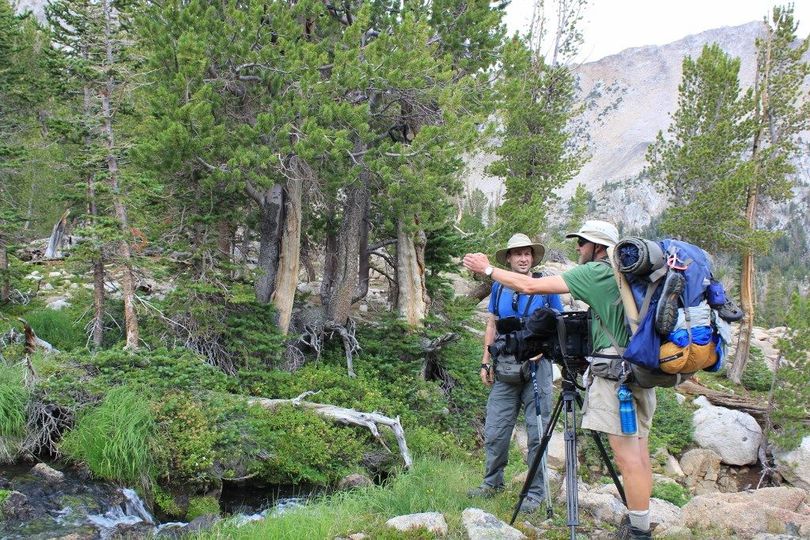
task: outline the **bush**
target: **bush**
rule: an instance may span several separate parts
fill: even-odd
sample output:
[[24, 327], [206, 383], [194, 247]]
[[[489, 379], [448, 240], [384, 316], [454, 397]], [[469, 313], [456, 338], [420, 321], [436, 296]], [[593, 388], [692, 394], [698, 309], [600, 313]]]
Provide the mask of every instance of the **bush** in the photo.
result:
[[652, 493], [652, 497], [664, 500], [672, 503], [679, 507], [683, 507], [690, 499], [691, 497], [688, 490], [679, 484], [672, 482], [659, 482], [654, 484]]
[[71, 459], [84, 461], [93, 473], [101, 478], [132, 483], [150, 480], [153, 475], [152, 454], [155, 448], [155, 421], [148, 401], [143, 398], [143, 394], [128, 387], [121, 386], [111, 389], [100, 405], [80, 415], [75, 428], [66, 434], [60, 446], [61, 450]]
[[87, 338], [81, 325], [69, 311], [59, 311], [48, 309], [39, 309], [28, 312], [23, 317], [39, 337], [62, 351], [68, 351], [85, 347]]
[[761, 391], [766, 392], [770, 390], [773, 380], [773, 374], [767, 366], [765, 360], [763, 351], [756, 347], [751, 347], [749, 359], [746, 365], [741, 378], [741, 383], [744, 388], [750, 391]]
[[663, 447], [673, 454], [678, 454], [687, 446], [692, 443], [693, 437], [692, 411], [689, 407], [679, 404], [673, 388], [656, 388], [657, 407], [654, 416], [650, 438], [650, 448], [651, 452]]
[[198, 517], [208, 515], [219, 515], [220, 511], [219, 501], [215, 498], [210, 496], [206, 496], [202, 497], [193, 497], [189, 500], [187, 513], [186, 514], [186, 520], [191, 521]]

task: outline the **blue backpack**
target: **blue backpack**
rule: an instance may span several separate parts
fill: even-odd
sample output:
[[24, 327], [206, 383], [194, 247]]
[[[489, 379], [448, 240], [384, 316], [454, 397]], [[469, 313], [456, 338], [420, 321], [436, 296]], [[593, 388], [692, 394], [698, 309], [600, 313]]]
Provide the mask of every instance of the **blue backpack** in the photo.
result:
[[651, 381], [641, 386], [673, 386], [698, 370], [717, 371], [722, 367], [727, 344], [730, 340], [730, 327], [717, 313], [726, 300], [722, 285], [713, 278], [711, 261], [707, 253], [697, 246], [680, 240], [668, 239], [653, 241], [631, 237], [622, 239], [614, 248], [615, 264], [630, 286], [638, 311], [637, 327], [621, 357], [635, 366], [640, 366]]

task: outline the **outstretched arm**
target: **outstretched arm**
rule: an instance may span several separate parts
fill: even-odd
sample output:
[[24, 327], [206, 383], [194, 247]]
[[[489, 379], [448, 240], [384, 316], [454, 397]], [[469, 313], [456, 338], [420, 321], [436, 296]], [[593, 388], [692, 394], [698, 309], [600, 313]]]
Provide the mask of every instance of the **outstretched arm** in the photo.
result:
[[[538, 294], [569, 293], [569, 288], [561, 276], [549, 276], [541, 278], [537, 278], [501, 269], [494, 268], [491, 278], [496, 281], [518, 292], [529, 294]], [[463, 263], [466, 268], [473, 272], [483, 274], [485, 269], [491, 265], [486, 255], [482, 253], [473, 253], [464, 255]]]

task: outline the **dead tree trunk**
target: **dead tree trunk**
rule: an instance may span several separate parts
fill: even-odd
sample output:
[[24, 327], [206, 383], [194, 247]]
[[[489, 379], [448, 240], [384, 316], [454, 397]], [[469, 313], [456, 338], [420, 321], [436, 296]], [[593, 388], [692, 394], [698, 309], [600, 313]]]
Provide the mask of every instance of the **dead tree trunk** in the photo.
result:
[[[107, 150], [106, 160], [115, 214], [120, 226], [122, 237], [118, 244], [118, 252], [122, 265], [122, 276], [121, 280], [124, 305], [124, 312], [126, 339], [126, 349], [136, 351], [139, 347], [139, 332], [138, 321], [134, 303], [135, 296], [131, 253], [128, 238], [130, 231], [128, 221], [127, 209], [123, 201], [119, 180], [119, 172], [112, 121], [113, 114], [111, 103], [111, 97], [115, 90], [115, 79], [109, 75], [102, 93], [103, 128], [106, 140]], [[108, 72], [112, 71], [114, 65], [113, 50], [113, 19], [112, 8], [107, 0], [102, 0], [102, 5], [105, 21], [104, 35], [105, 39], [106, 56], [105, 67]]]
[[424, 231], [419, 230], [415, 233], [409, 233], [408, 228], [403, 221], [399, 219], [397, 227], [397, 258], [398, 306], [399, 314], [412, 326], [421, 326], [428, 312], [429, 300], [425, 283], [425, 274], [424, 253], [426, 242]]
[[[287, 334], [289, 328], [298, 281], [298, 277], [300, 265], [302, 210], [302, 180], [300, 174], [297, 178], [287, 177], [286, 188], [284, 226], [282, 235], [276, 289], [273, 302], [279, 314], [278, 326], [283, 334]], [[298, 157], [292, 157], [291, 164], [294, 171], [304, 166]]]
[[[104, 282], [105, 278], [105, 271], [103, 258], [101, 250], [92, 259], [93, 275], [93, 292], [94, 314], [91, 323], [91, 334], [94, 347], [98, 349], [102, 346], [104, 334], [105, 296]], [[96, 201], [95, 179], [94, 172], [90, 171], [87, 175], [88, 212], [94, 225], [98, 220], [98, 213]], [[89, 118], [91, 114], [91, 89], [85, 85], [84, 90], [84, 115]], [[89, 133], [85, 137], [85, 145], [88, 150], [92, 147]]]
[[275, 184], [270, 189], [259, 190], [249, 181], [246, 185], [247, 194], [259, 205], [260, 217], [259, 226], [260, 242], [257, 267], [259, 272], [254, 287], [257, 302], [264, 304], [270, 303], [275, 288], [276, 276], [280, 253], [280, 247], [284, 215], [284, 198], [283, 187], [279, 184]]
[[70, 209], [66, 209], [62, 216], [57, 223], [54, 224], [44, 255], [44, 259], [51, 259], [59, 257], [60, 253], [60, 249], [67, 223], [67, 218], [70, 212]]
[[326, 227], [325, 251], [324, 256], [324, 266], [320, 292], [321, 300], [322, 305], [326, 305], [328, 302], [335, 284], [335, 278], [337, 266], [338, 239], [336, 231], [337, 229], [333, 214], [327, 222]]

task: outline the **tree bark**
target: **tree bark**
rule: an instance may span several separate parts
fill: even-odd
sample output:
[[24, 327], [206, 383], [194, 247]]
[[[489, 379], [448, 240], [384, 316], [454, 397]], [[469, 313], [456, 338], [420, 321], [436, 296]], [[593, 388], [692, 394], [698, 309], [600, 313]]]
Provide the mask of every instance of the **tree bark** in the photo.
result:
[[228, 220], [222, 219], [217, 224], [217, 246], [218, 256], [223, 263], [228, 263], [231, 261], [233, 238], [233, 226]]
[[257, 302], [264, 304], [270, 303], [274, 291], [279, 260], [284, 214], [284, 190], [280, 184], [275, 184], [269, 189], [260, 191], [248, 182], [246, 188], [248, 193], [258, 204], [260, 212], [259, 232], [260, 236], [260, 242], [257, 267], [259, 271], [254, 286]]
[[425, 284], [425, 275], [424, 252], [426, 241], [424, 232], [419, 230], [414, 234], [410, 234], [405, 223], [399, 219], [397, 227], [397, 279], [399, 291], [397, 303], [399, 314], [412, 326], [422, 326], [429, 307], [429, 299]]
[[358, 271], [358, 283], [352, 303], [357, 302], [366, 297], [369, 289], [370, 269], [370, 254], [368, 248], [369, 224], [368, 220], [369, 200], [366, 200], [363, 216], [360, 225], [360, 234], [358, 252], [359, 256]]
[[[369, 194], [370, 172], [366, 169], [361, 156], [359, 160], [361, 168], [358, 177], [358, 181], [354, 182], [347, 187], [347, 194], [345, 207], [337, 239], [337, 250], [335, 264], [334, 284], [330, 291], [326, 304], [326, 311], [327, 319], [338, 325], [345, 325], [350, 313], [352, 303], [358, 284], [359, 260], [359, 252], [362, 220], [369, 201]], [[355, 155], [362, 156], [366, 146], [358, 141], [355, 145], [354, 150]]]
[[[99, 253], [94, 256], [92, 261], [93, 273], [93, 295], [94, 311], [91, 334], [94, 347], [98, 349], [102, 347], [104, 334], [105, 296], [105, 290], [104, 286], [105, 274], [103, 255], [99, 249]], [[87, 175], [87, 198], [88, 211], [94, 225], [98, 222], [98, 213], [96, 201], [95, 178], [94, 174], [91, 170]], [[89, 87], [84, 86], [84, 113], [86, 117], [90, 117], [91, 92]], [[88, 150], [92, 147], [89, 133], [85, 137], [85, 145]]]
[[[274, 295], [274, 304], [278, 312], [279, 318], [278, 326], [282, 333], [286, 335], [289, 328], [298, 281], [300, 261], [302, 210], [302, 179], [288, 177], [286, 184], [284, 220], [284, 227], [281, 242], [281, 252], [279, 257], [277, 283]], [[301, 158], [293, 157], [291, 161], [296, 162]], [[293, 165], [293, 170], [297, 170], [299, 163], [298, 166]]]
[[[126, 350], [137, 350], [139, 346], [139, 331], [137, 315], [135, 311], [134, 300], [135, 295], [130, 246], [127, 238], [130, 231], [128, 221], [127, 209], [123, 201], [119, 181], [119, 171], [116, 153], [112, 119], [113, 114], [110, 100], [115, 88], [115, 82], [112, 75], [108, 75], [106, 86], [102, 92], [103, 129], [106, 137], [107, 153], [106, 159], [115, 215], [121, 230], [122, 238], [118, 244], [118, 253], [122, 263], [122, 289], [124, 305], [124, 313], [126, 337]], [[112, 70], [114, 64], [112, 27], [113, 21], [112, 9], [108, 0], [102, 0], [102, 5], [105, 21], [106, 70]]]
[[56, 224], [54, 224], [44, 255], [46, 259], [58, 258], [62, 241], [67, 224], [67, 218], [70, 213], [70, 209], [66, 209], [62, 216]]
[[323, 275], [321, 285], [320, 293], [322, 305], [326, 305], [332, 293], [332, 289], [334, 288], [337, 263], [338, 241], [334, 218], [334, 213], [326, 223], [326, 232]]

